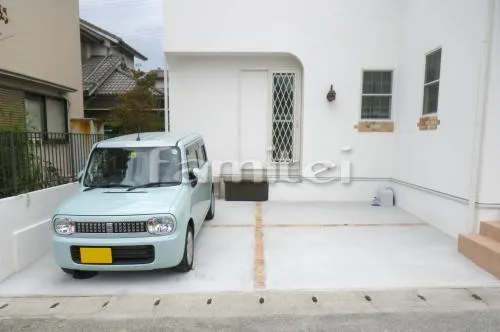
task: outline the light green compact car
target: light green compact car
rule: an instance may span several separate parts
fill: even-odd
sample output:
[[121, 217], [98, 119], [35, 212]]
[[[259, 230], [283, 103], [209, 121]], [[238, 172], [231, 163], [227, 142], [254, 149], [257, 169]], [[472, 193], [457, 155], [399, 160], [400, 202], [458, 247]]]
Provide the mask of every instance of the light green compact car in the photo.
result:
[[212, 166], [208, 160], [204, 141], [200, 135], [171, 135], [163, 132], [133, 134], [106, 140], [94, 145], [85, 168], [81, 173], [79, 191], [60, 205], [52, 219], [53, 250], [56, 263], [66, 272], [75, 275], [101, 271], [148, 270], [176, 267], [181, 271], [186, 272], [192, 269], [194, 257], [194, 241], [205, 220], [213, 219], [215, 210], [214, 188], [212, 181]]

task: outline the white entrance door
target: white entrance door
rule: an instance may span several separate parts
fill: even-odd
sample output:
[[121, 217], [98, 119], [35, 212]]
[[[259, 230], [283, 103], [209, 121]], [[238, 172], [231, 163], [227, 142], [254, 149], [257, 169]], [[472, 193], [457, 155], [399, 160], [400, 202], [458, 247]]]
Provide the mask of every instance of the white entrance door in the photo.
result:
[[240, 73], [240, 117], [239, 136], [240, 140], [239, 145], [239, 151], [240, 163], [245, 163], [243, 166], [242, 176], [248, 178], [253, 178], [262, 175], [262, 171], [266, 169], [267, 157], [266, 147], [268, 143], [267, 132], [269, 124], [268, 109], [269, 90], [268, 86], [269, 74], [267, 70], [242, 70]]

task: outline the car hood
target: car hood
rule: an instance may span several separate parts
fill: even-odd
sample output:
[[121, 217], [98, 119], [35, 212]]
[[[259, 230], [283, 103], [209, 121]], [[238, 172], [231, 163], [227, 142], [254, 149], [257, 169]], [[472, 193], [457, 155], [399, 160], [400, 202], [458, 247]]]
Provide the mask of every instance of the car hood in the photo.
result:
[[128, 192], [123, 189], [102, 189], [98, 188], [84, 192], [80, 191], [72, 196], [61, 204], [57, 209], [56, 214], [61, 215], [100, 216], [138, 215], [161, 214], [170, 212], [170, 209], [182, 190], [181, 186], [167, 187], [140, 189]]

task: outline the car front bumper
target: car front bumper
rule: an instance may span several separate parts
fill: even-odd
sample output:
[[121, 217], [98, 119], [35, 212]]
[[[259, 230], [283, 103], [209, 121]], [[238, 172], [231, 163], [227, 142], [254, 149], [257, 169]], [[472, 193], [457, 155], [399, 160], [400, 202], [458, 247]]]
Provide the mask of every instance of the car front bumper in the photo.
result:
[[[62, 268], [75, 270], [98, 271], [123, 271], [146, 270], [151, 270], [175, 267], [181, 262], [184, 253], [185, 239], [180, 231], [173, 234], [165, 236], [136, 237], [132, 238], [88, 238], [53, 235], [53, 252], [56, 263]], [[79, 251], [78, 247], [94, 247], [111, 248], [114, 253], [115, 249], [126, 247], [131, 250], [139, 246], [152, 246], [154, 249], [154, 254], [151, 260], [146, 263], [116, 263], [114, 258], [112, 264], [84, 264], [78, 263], [78, 259], [74, 259], [75, 255], [72, 256], [72, 246], [74, 252]]]

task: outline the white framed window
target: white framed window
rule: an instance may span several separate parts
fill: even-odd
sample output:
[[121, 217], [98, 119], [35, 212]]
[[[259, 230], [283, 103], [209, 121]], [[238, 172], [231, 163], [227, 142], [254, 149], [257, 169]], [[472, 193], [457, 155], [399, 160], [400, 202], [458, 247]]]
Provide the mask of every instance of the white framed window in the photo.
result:
[[295, 149], [296, 141], [295, 128], [296, 130], [296, 73], [284, 71], [285, 72], [276, 72], [272, 73], [272, 138], [272, 163], [291, 163], [295, 161], [296, 157]]
[[68, 133], [66, 103], [65, 99], [60, 99], [42, 96], [38, 95], [26, 94], [25, 99], [26, 119], [26, 123], [28, 131], [37, 132], [62, 133]]
[[65, 100], [60, 99], [56, 99], [47, 97], [45, 98], [46, 116], [46, 128], [47, 132], [54, 133], [66, 133], [68, 130], [67, 125], [66, 104]]
[[35, 132], [40, 132], [44, 131], [44, 104], [43, 99], [39, 97], [31, 96], [27, 95], [25, 99], [26, 120], [27, 130]]
[[423, 115], [425, 115], [437, 113], [438, 109], [439, 91], [440, 80], [441, 58], [442, 50], [441, 48], [437, 50], [430, 53], [426, 56], [425, 75], [424, 89], [423, 108]]
[[393, 80], [393, 72], [390, 70], [365, 70], [363, 73], [362, 100], [361, 113], [361, 120], [375, 120], [380, 119], [387, 120], [391, 119]]

